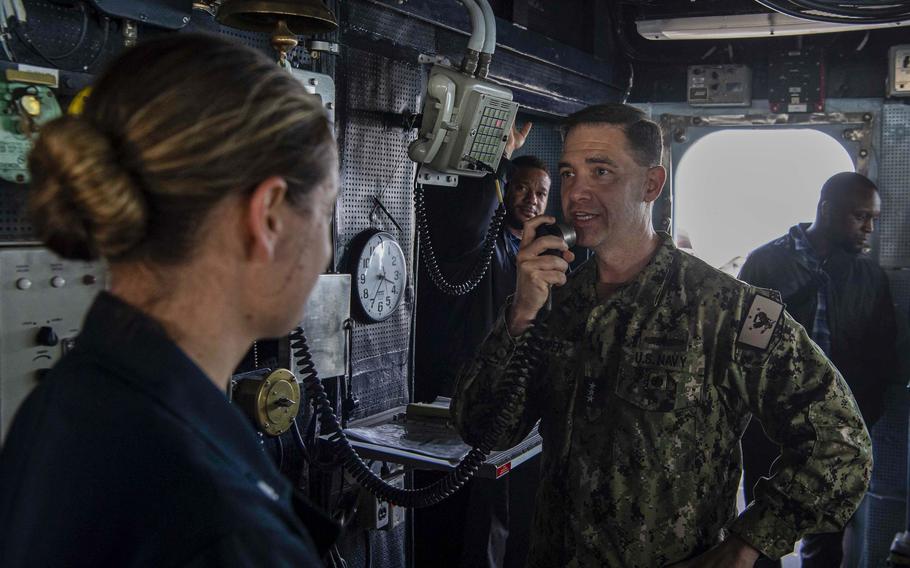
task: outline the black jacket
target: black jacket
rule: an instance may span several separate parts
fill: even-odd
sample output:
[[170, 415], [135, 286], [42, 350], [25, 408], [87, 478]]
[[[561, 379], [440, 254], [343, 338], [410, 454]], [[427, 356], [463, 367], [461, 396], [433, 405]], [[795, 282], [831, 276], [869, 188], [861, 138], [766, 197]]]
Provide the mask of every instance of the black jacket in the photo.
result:
[[[896, 345], [896, 327], [894, 310], [887, 275], [870, 257], [835, 251], [822, 265], [829, 278], [827, 309], [831, 338], [830, 358], [849, 384], [869, 428], [876, 423], [883, 411], [883, 396], [885, 388], [899, 373]], [[757, 286], [779, 290], [788, 312], [811, 333], [817, 304], [818, 280], [795, 249], [794, 226], [789, 233], [753, 251], [741, 269], [740, 279]]]
[[[496, 239], [490, 269], [474, 290], [463, 296], [450, 296], [438, 290], [425, 269], [426, 263], [421, 259], [419, 263], [417, 315], [415, 398], [421, 401], [431, 400], [437, 396], [452, 397], [457, 369], [472, 359], [475, 351], [491, 329], [506, 298], [515, 291], [517, 273], [514, 259], [509, 255], [505, 224]], [[499, 204], [492, 175], [479, 180], [462, 176], [458, 188], [425, 188], [425, 201], [434, 251], [443, 273], [449, 281], [460, 283], [466, 280], [475, 264], [481, 257], [483, 244], [490, 222]], [[513, 170], [511, 163], [503, 157], [498, 174], [503, 191]]]
[[0, 456], [0, 563], [3, 568], [99, 566], [167, 567], [180, 566], [322, 566], [304, 523], [323, 519], [296, 496], [263, 451], [251, 425], [206, 375], [171, 341], [154, 321], [105, 292], [92, 305], [74, 350], [67, 354], [20, 408]]

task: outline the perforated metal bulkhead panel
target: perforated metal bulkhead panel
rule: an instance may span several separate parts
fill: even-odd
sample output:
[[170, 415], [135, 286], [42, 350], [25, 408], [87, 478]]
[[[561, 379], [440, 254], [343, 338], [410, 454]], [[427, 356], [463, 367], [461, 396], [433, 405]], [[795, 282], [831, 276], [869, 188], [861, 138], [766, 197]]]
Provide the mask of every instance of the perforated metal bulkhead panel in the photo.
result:
[[[17, 61], [83, 72], [96, 72], [100, 70], [111, 53], [118, 51], [122, 43], [120, 21], [110, 19], [106, 37], [103, 27], [95, 16], [91, 7], [85, 6], [85, 20], [79, 3], [65, 3], [48, 0], [25, 0], [28, 19], [23, 29], [10, 35], [11, 49]], [[36, 53], [36, 49], [46, 56], [53, 57], [53, 61], [47, 61]], [[27, 47], [22, 38], [28, 38], [34, 47]]]
[[[892, 296], [900, 317], [906, 317], [910, 308], [910, 222], [910, 194], [908, 184], [910, 177], [910, 107], [902, 105], [885, 105], [882, 112], [881, 143], [878, 153], [880, 160], [878, 183], [882, 204], [881, 220], [876, 230], [879, 237], [879, 260], [882, 266], [895, 268], [887, 271], [890, 279]], [[865, 544], [861, 561], [862, 566], [883, 566], [893, 535], [906, 527], [907, 458], [908, 446], [906, 418], [908, 406], [905, 390], [901, 384], [889, 388], [885, 395], [885, 412], [879, 422], [871, 429], [874, 453], [874, 466], [867, 513], [862, 527]], [[899, 377], [904, 382], [909, 377]]]
[[905, 510], [905, 504], [898, 498], [878, 496], [870, 493], [866, 498], [868, 502], [867, 509], [862, 519], [863, 525], [863, 547], [861, 556], [857, 566], [866, 567], [880, 567], [887, 566], [886, 561], [888, 557], [891, 543], [896, 533], [906, 531]]
[[882, 115], [882, 139], [879, 153], [880, 161], [878, 184], [882, 201], [882, 212], [880, 224], [880, 262], [883, 266], [902, 267], [910, 267], [910, 221], [910, 160], [910, 106], [902, 105], [884, 105]]
[[[349, 47], [345, 52], [346, 120], [343, 125], [342, 170], [342, 186], [337, 212], [338, 220], [336, 257], [341, 261], [340, 272], [348, 269], [347, 248], [353, 238], [366, 229], [375, 228], [390, 232], [400, 243], [408, 261], [408, 290], [403, 303], [393, 317], [381, 323], [360, 322], [354, 329], [352, 353], [353, 387], [362, 404], [353, 416], [362, 417], [408, 402], [408, 369], [410, 342], [410, 324], [413, 308], [414, 243], [413, 184], [415, 166], [407, 156], [407, 147], [416, 134], [412, 131], [388, 127], [374, 112], [399, 112], [416, 108], [423, 90], [424, 74], [420, 66]], [[377, 206], [377, 200], [386, 210]]]
[[27, 196], [27, 187], [2, 181], [0, 185], [0, 243], [10, 243], [34, 240], [31, 224], [24, 213]]

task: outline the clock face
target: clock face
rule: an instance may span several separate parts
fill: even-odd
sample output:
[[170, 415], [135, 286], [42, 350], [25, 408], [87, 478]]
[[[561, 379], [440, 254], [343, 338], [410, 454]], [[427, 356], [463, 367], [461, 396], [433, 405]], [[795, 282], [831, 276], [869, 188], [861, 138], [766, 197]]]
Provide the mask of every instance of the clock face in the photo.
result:
[[407, 271], [404, 254], [400, 246], [390, 233], [369, 231], [360, 241], [364, 243], [352, 250], [354, 293], [364, 315], [372, 321], [382, 321], [390, 317], [399, 306], [403, 298], [407, 280]]

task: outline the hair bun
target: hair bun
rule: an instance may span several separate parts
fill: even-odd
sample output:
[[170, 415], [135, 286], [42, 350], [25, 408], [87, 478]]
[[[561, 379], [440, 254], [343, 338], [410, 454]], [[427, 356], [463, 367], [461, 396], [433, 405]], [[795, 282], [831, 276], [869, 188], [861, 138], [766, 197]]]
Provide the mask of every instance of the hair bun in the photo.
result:
[[139, 174], [126, 165], [113, 140], [84, 119], [72, 116], [63, 116], [43, 126], [29, 157], [29, 168], [32, 178], [29, 202], [29, 210], [36, 235], [52, 250], [65, 258], [90, 260], [100, 257], [115, 258], [129, 251], [145, 237], [148, 213], [146, 200], [140, 185]]

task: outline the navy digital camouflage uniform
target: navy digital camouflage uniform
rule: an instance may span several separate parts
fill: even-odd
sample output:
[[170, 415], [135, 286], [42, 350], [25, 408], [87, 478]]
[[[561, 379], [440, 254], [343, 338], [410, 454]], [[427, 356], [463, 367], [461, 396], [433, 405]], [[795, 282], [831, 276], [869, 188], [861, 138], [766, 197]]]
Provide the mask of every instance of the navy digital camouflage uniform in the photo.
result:
[[[539, 419], [543, 441], [542, 484], [538, 492], [529, 567], [629, 566], [656, 567], [687, 559], [707, 551], [730, 530], [771, 558], [787, 554], [803, 533], [837, 530], [852, 514], [868, 486], [871, 468], [871, 441], [848, 386], [800, 325], [784, 312], [768, 328], [772, 338], [764, 349], [743, 345], [740, 335], [756, 294], [774, 295], [729, 277], [676, 248], [665, 233], [660, 248], [643, 271], [602, 303], [596, 296], [596, 262], [583, 264], [554, 295], [548, 337], [539, 344], [545, 355], [520, 402], [522, 414], [513, 418], [498, 447], [510, 447], [522, 439]], [[471, 366], [460, 376], [452, 413], [465, 440], [476, 443], [500, 408], [505, 385], [504, 371], [519, 344], [530, 334], [510, 338], [502, 315]], [[753, 413], [760, 418], [770, 436], [784, 447], [772, 477], [758, 482], [754, 500], [738, 518], [734, 504], [741, 471], [739, 440]]]

